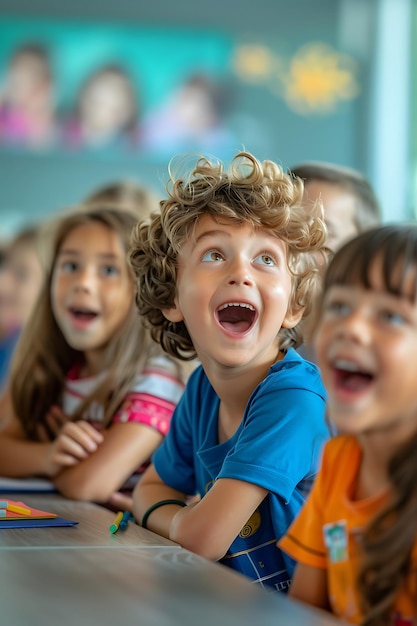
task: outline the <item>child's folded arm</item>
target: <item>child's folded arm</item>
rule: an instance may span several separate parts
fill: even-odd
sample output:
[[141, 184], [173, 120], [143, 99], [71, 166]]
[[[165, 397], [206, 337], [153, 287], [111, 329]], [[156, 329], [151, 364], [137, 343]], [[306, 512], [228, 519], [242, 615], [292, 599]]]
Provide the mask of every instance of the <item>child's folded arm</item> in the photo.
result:
[[141, 524], [145, 514], [148, 512], [148, 516], [146, 527], [159, 535], [169, 538], [171, 522], [181, 505], [167, 504], [154, 509], [151, 513], [150, 510], [156, 503], [172, 500], [186, 503], [186, 494], [170, 487], [163, 482], [156, 471], [152, 463], [146, 470], [136, 487], [133, 493], [133, 513], [138, 523]]
[[250, 517], [268, 493], [266, 489], [245, 481], [224, 478], [218, 479], [206, 495], [198, 503], [178, 511], [172, 521], [169, 538], [191, 551], [211, 560], [217, 561], [223, 557]]
[[98, 502], [107, 502], [111, 496], [150, 456], [157, 445], [162, 441], [163, 437], [158, 431], [146, 425], [133, 422], [126, 423], [116, 423], [103, 432], [103, 441], [97, 445], [97, 449], [89, 454], [86, 459], [72, 467], [64, 469], [54, 478], [54, 483], [58, 490], [65, 496], [72, 499], [91, 500]]

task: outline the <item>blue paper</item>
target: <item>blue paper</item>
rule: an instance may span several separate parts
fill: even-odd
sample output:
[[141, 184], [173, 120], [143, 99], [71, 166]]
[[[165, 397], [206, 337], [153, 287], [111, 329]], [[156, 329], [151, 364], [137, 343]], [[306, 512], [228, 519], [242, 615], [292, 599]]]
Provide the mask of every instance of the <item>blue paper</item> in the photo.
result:
[[18, 528], [30, 528], [53, 527], [63, 527], [74, 526], [78, 524], [78, 521], [69, 520], [61, 517], [57, 517], [53, 518], [35, 519], [25, 518], [19, 519], [1, 520], [0, 525], [0, 529], [11, 528], [17, 529]]
[[28, 477], [22, 478], [12, 478], [0, 476], [0, 494], [17, 493], [56, 493], [57, 491], [54, 485], [50, 480], [43, 478]]

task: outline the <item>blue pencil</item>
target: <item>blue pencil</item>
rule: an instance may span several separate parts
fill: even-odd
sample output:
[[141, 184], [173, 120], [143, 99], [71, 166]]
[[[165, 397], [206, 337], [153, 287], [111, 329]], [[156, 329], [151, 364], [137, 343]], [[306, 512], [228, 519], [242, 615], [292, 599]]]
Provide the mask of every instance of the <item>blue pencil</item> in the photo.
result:
[[134, 519], [132, 515], [131, 515], [129, 511], [125, 511], [119, 525], [120, 530], [126, 530], [127, 526], [129, 521], [134, 521]]

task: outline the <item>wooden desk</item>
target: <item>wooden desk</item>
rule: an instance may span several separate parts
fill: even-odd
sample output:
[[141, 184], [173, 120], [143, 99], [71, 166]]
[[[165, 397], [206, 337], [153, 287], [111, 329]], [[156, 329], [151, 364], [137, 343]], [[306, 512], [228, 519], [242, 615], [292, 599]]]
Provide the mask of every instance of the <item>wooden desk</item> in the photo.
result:
[[0, 550], [6, 548], [31, 548], [72, 547], [111, 548], [132, 546], [134, 547], [151, 548], [163, 546], [180, 549], [179, 545], [129, 522], [127, 529], [113, 534], [109, 530], [109, 526], [114, 520], [115, 514], [101, 506], [88, 502], [74, 501], [68, 500], [57, 494], [7, 494], [10, 499], [21, 501], [36, 508], [58, 514], [59, 516], [79, 522], [78, 526], [70, 527], [10, 529], [0, 527]]
[[111, 534], [109, 528], [115, 513], [92, 503], [67, 500], [56, 494], [10, 494], [10, 499], [22, 500], [28, 504], [81, 522], [75, 527], [28, 529], [0, 529], [0, 607], [1, 623], [17, 626], [74, 626], [79, 624], [93, 626], [205, 626], [335, 626], [342, 623], [337, 619], [293, 601], [282, 594], [264, 590], [222, 565], [208, 561], [153, 533], [129, 522], [127, 530]]
[[78, 624], [94, 626], [212, 626], [335, 626], [342, 623], [325, 614], [290, 600], [280, 593], [266, 592], [256, 587], [239, 575], [218, 564], [207, 561], [185, 550], [162, 547], [152, 549], [119, 547], [112, 551], [90, 548], [75, 547], [71, 550], [56, 548], [42, 550], [12, 549], [1, 551], [0, 566], [0, 602], [2, 623], [14, 626], [74, 626]]

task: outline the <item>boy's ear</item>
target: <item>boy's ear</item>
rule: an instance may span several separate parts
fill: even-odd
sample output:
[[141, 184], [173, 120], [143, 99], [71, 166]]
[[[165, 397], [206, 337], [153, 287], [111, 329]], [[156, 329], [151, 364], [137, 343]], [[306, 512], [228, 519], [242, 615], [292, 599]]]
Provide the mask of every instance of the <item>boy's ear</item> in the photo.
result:
[[301, 320], [303, 316], [304, 312], [304, 308], [293, 310], [292, 311], [289, 307], [282, 323], [282, 328], [294, 328]]
[[162, 313], [167, 320], [173, 322], [179, 322], [184, 320], [181, 310], [178, 306], [176, 298], [174, 304], [171, 308], [166, 309], [162, 309]]

